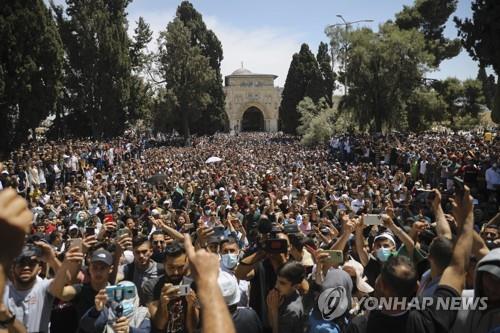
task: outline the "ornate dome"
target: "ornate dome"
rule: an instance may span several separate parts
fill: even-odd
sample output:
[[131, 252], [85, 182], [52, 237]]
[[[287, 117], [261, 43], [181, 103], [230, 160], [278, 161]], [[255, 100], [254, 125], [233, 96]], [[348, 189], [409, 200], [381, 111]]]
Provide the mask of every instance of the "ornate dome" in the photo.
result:
[[247, 69], [246, 69], [242, 67], [234, 71], [231, 75], [250, 75], [255, 74], [253, 73]]

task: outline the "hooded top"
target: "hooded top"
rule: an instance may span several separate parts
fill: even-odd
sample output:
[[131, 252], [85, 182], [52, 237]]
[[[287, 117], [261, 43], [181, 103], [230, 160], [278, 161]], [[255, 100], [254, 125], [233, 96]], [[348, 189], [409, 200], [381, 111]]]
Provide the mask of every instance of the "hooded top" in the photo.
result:
[[[452, 332], [455, 333], [469, 332], [480, 333], [487, 333], [492, 332], [495, 328], [500, 326], [500, 307], [483, 310], [459, 310]], [[500, 273], [500, 248], [491, 251], [483, 258], [478, 262], [475, 271], [475, 282], [473, 295], [469, 296], [471, 292], [464, 291], [463, 295], [468, 295], [465, 297], [487, 297], [481, 287], [482, 274], [486, 271]], [[481, 302], [478, 302], [479, 306], [481, 306]]]

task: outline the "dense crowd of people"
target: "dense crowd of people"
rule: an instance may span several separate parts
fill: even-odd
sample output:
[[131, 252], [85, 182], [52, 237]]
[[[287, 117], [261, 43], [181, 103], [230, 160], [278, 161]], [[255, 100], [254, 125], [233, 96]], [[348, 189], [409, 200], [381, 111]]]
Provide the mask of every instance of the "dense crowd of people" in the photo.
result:
[[[329, 145], [306, 148], [295, 138], [281, 134], [249, 133], [194, 138], [192, 147], [183, 147], [170, 138], [154, 138], [132, 132], [108, 141], [75, 140], [33, 142], [13, 152], [0, 166], [0, 189], [12, 188], [26, 200], [33, 217], [22, 249], [7, 269], [8, 279], [0, 305], [0, 326], [11, 332], [163, 332], [174, 333], [227, 330], [215, 325], [230, 317], [236, 333], [337, 332], [448, 332], [497, 332], [500, 328], [500, 166], [500, 137], [471, 133], [444, 133], [369, 135], [345, 135], [332, 138]], [[488, 297], [486, 309], [462, 311], [432, 307], [408, 310], [402, 305], [393, 309], [366, 309], [362, 297], [431, 297], [444, 299], [462, 296]], [[216, 305], [219, 294], [225, 302], [224, 312]], [[1, 234], [0, 241], [9, 242], [9, 235]], [[334, 291], [338, 302], [331, 300]]]

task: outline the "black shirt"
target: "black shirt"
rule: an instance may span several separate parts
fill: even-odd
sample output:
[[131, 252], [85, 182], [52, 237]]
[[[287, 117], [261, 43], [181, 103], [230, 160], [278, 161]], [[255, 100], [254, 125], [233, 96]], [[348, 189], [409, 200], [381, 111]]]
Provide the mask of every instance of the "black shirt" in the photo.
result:
[[365, 276], [366, 274], [368, 284], [370, 284], [370, 286], [375, 286], [375, 282], [377, 278], [381, 271], [381, 263], [370, 254], [369, 256], [369, 260], [364, 270]]
[[[422, 310], [411, 310], [397, 316], [391, 316], [383, 313], [377, 310], [370, 312], [368, 316], [360, 316], [353, 319], [347, 329], [347, 333], [369, 333], [373, 332], [396, 333], [404, 332], [409, 333], [418, 333], [422, 332], [433, 333], [448, 332], [452, 327], [456, 319], [457, 311], [450, 310], [436, 309], [434, 301], [434, 306], [430, 306]], [[460, 296], [457, 291], [447, 286], [440, 286], [435, 290], [434, 298], [441, 298], [458, 297]]]
[[232, 313], [232, 317], [236, 333], [262, 333], [263, 329], [262, 324], [257, 314], [253, 309], [244, 307], [240, 307], [235, 310], [236, 311]]
[[82, 318], [85, 313], [91, 308], [95, 305], [95, 297], [99, 291], [95, 291], [89, 283], [84, 284], [77, 284], [73, 285], [76, 291], [76, 295], [72, 302], [76, 310], [78, 319]]
[[249, 305], [256, 311], [264, 326], [268, 326], [267, 313], [267, 306], [266, 299], [269, 292], [271, 290], [275, 287], [277, 276], [270, 261], [267, 259], [260, 262], [255, 266], [255, 273], [254, 277], [250, 282], [250, 286]]
[[[169, 319], [165, 329], [160, 332], [175, 333], [182, 333], [187, 332], [186, 322], [187, 310], [187, 302], [185, 297], [181, 297], [176, 300], [172, 300], [168, 305]], [[163, 286], [167, 283], [172, 283], [166, 275], [146, 281], [143, 285], [143, 300], [146, 305], [151, 302], [159, 300]]]

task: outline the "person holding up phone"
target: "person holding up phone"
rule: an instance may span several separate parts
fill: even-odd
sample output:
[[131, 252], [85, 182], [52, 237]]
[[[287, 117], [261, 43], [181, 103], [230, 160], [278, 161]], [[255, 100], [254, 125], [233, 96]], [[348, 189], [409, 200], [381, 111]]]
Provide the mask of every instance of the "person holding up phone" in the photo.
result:
[[394, 236], [395, 236], [404, 244], [409, 257], [412, 258], [414, 249], [414, 243], [411, 237], [402, 229], [393, 222], [394, 213], [392, 207], [388, 207], [386, 210], [386, 214], [381, 215], [383, 225], [387, 230], [375, 236], [370, 252], [369, 253], [365, 247], [365, 239], [363, 233], [364, 228], [367, 227], [362, 217], [357, 223], [355, 231], [355, 239], [356, 249], [359, 259], [359, 260], [365, 269], [365, 273], [368, 279], [368, 283], [373, 286], [377, 277], [380, 273], [382, 264], [387, 261], [389, 257], [396, 255], [396, 244]]
[[[95, 297], [95, 304], [92, 308], [88, 310], [80, 320], [80, 331], [87, 333], [97, 332], [116, 333], [149, 333], [151, 330], [151, 323], [148, 309], [140, 304], [136, 286], [131, 281], [122, 281], [116, 286], [133, 288], [134, 292], [132, 296], [123, 300], [119, 301], [113, 299], [109, 299], [105, 289], [100, 290]], [[120, 317], [117, 316], [122, 312]]]

